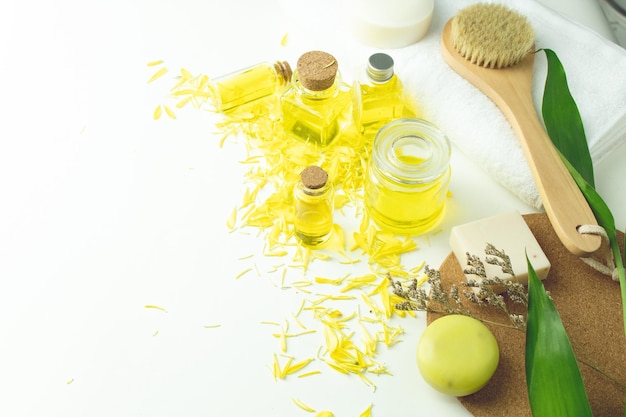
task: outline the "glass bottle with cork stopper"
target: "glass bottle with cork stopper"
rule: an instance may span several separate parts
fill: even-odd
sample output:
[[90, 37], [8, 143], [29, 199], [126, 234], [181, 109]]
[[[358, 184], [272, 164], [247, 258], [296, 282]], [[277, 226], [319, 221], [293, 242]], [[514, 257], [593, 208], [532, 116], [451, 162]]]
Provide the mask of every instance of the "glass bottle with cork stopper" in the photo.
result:
[[291, 67], [287, 61], [277, 61], [273, 63], [267, 62], [260, 63], [216, 78], [212, 81], [212, 85], [215, 96], [214, 104], [217, 111], [227, 112], [235, 109], [240, 106], [274, 94], [280, 94], [290, 86], [292, 75], [292, 71]]
[[331, 54], [321, 51], [309, 51], [299, 57], [291, 88], [284, 93], [281, 99], [281, 106], [284, 124], [286, 132], [302, 140], [324, 146], [329, 144], [349, 122], [349, 108], [351, 100], [350, 87], [342, 81], [341, 75], [338, 69], [338, 62]]
[[309, 166], [300, 172], [300, 180], [296, 185], [294, 190], [295, 208], [295, 217], [294, 224], [296, 237], [307, 246], [320, 246], [327, 242], [331, 235], [333, 224], [333, 187], [325, 170], [317, 166]]
[[402, 83], [395, 72], [393, 58], [386, 53], [375, 53], [369, 57], [366, 69], [360, 79], [355, 80], [353, 88], [353, 118], [358, 131], [366, 135], [374, 136], [382, 126], [391, 121], [399, 118], [416, 116], [416, 107], [414, 102], [404, 91]]

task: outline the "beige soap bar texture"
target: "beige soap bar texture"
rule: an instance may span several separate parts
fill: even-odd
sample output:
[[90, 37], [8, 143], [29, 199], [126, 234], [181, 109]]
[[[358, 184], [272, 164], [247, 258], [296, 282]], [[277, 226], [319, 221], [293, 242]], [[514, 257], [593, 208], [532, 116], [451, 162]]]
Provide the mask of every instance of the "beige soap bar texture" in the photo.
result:
[[[550, 263], [528, 226], [519, 212], [513, 211], [499, 215], [453, 227], [451, 231], [450, 246], [463, 270], [467, 268], [467, 253], [477, 256], [483, 261], [487, 278], [492, 278], [496, 276], [502, 279], [514, 280], [527, 286], [528, 280], [528, 271], [526, 254], [541, 281], [546, 278], [550, 269]], [[504, 251], [510, 258], [515, 277], [503, 272], [499, 266], [486, 263], [485, 249], [488, 243], [492, 244], [496, 249]], [[466, 274], [467, 279], [480, 280], [476, 275]]]

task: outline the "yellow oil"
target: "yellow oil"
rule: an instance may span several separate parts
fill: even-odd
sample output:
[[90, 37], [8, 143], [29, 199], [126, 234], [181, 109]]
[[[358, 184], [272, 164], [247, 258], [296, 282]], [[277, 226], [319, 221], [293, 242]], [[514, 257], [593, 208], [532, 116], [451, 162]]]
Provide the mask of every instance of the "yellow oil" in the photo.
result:
[[357, 127], [361, 133], [368, 135], [375, 135], [382, 126], [393, 120], [404, 117], [416, 117], [416, 107], [411, 98], [404, 93], [401, 82], [395, 73], [391, 79], [384, 83], [380, 83], [362, 84], [355, 87], [354, 117]]
[[308, 195], [303, 192], [297, 193], [296, 208], [296, 213], [294, 221], [294, 226], [296, 235], [303, 244], [310, 246], [318, 246], [324, 244], [329, 238], [331, 234], [333, 225], [333, 210], [332, 199], [324, 195]]
[[367, 184], [365, 192], [368, 196], [367, 204], [369, 214], [376, 224], [389, 231], [400, 234], [419, 235], [431, 230], [439, 221], [444, 213], [446, 192], [442, 186], [447, 180], [446, 175], [436, 180], [418, 185], [385, 184], [385, 182]]
[[333, 189], [332, 184], [328, 182], [320, 188], [314, 189], [308, 188], [302, 181], [296, 185], [294, 192], [295, 202], [295, 211], [294, 224], [295, 234], [302, 243], [309, 246], [319, 246], [325, 243], [329, 238], [332, 232], [333, 226]]
[[242, 70], [235, 73], [220, 77], [214, 80], [214, 84], [219, 97], [218, 110], [226, 112], [242, 105], [270, 95], [279, 90], [281, 87], [290, 81], [284, 78], [289, 75], [278, 72], [275, 65], [262, 63]]
[[332, 215], [325, 207], [321, 208], [317, 206], [313, 206], [306, 209], [304, 207], [297, 217], [294, 223], [296, 235], [305, 245], [314, 246], [318, 246], [326, 242], [330, 236], [333, 224]]
[[[450, 180], [449, 155], [449, 144], [443, 135], [439, 138], [435, 127], [417, 119], [398, 119], [381, 130], [374, 141], [372, 157], [370, 159], [364, 189], [366, 209], [372, 220], [381, 228], [394, 233], [408, 235], [417, 235], [425, 233], [435, 227], [444, 216], [448, 185]], [[424, 124], [426, 130], [421, 130]]]
[[293, 88], [285, 93], [281, 101], [284, 127], [287, 132], [304, 141], [324, 146], [330, 144], [348, 122], [348, 112], [351, 99], [351, 94], [348, 88], [335, 86], [329, 91], [316, 92]]

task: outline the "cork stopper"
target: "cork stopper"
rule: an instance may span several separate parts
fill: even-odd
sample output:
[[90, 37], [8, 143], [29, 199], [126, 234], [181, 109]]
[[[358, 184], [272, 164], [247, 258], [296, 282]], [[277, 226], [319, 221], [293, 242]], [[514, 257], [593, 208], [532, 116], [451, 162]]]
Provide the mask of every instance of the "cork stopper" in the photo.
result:
[[310, 51], [301, 55], [297, 63], [297, 69], [302, 85], [306, 88], [313, 91], [322, 91], [327, 89], [333, 85], [338, 69], [338, 64], [336, 60], [331, 54], [321, 51]]
[[307, 188], [312, 189], [319, 189], [325, 186], [328, 180], [328, 175], [325, 170], [317, 166], [309, 166], [302, 171], [300, 175], [301, 180], [303, 185]]

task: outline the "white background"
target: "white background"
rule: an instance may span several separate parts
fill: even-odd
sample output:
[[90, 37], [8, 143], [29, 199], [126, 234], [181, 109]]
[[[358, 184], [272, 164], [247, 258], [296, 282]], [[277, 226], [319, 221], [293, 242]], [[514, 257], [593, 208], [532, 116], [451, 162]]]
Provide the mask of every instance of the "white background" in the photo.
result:
[[[380, 358], [394, 375], [375, 378], [376, 392], [356, 378], [341, 375], [316, 362], [309, 367], [324, 372], [307, 378], [273, 381], [270, 370], [273, 354], [280, 350], [274, 327], [260, 322], [289, 320], [305, 295], [294, 290], [276, 288], [281, 275], [269, 272], [278, 261], [261, 256], [262, 244], [254, 229], [229, 233], [225, 219], [242, 198], [245, 149], [243, 141], [229, 141], [220, 149], [211, 116], [203, 112], [179, 112], [177, 120], [152, 120], [153, 109], [163, 100], [163, 91], [146, 82], [155, 70], [145, 63], [162, 58], [172, 71], [180, 67], [215, 75], [275, 57], [281, 52], [280, 39], [290, 26], [290, 14], [307, 15], [304, 3], [205, 0], [80, 2], [72, 0], [23, 2], [7, 0], [0, 7], [0, 416], [148, 416], [309, 415], [290, 402], [296, 397], [319, 410], [330, 409], [338, 416], [356, 416], [373, 402], [373, 416], [467, 415], [455, 399], [436, 393], [422, 381], [415, 364], [415, 346], [425, 322], [423, 317], [393, 321], [407, 330], [402, 342], [390, 349], [381, 348]], [[534, 212], [453, 149], [451, 195], [441, 233], [416, 239], [421, 248], [405, 258], [405, 265], [439, 265], [448, 253], [449, 230], [451, 226], [514, 209], [524, 213]], [[625, 145], [596, 167], [597, 187], [613, 210], [619, 230], [626, 226], [626, 201], [623, 189]], [[349, 268], [332, 262], [316, 262], [306, 277], [366, 273], [364, 263]], [[290, 354], [311, 355], [321, 342], [321, 335], [306, 336], [290, 341]], [[349, 213], [337, 219], [347, 230], [356, 225]], [[288, 280], [302, 279], [301, 271], [291, 271]], [[254, 270], [239, 279], [234, 278], [247, 267]], [[168, 312], [143, 307], [147, 305], [163, 306]]]

